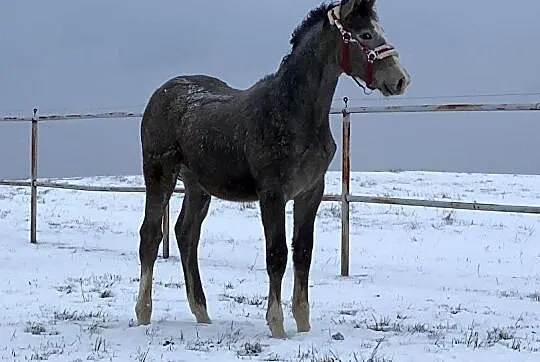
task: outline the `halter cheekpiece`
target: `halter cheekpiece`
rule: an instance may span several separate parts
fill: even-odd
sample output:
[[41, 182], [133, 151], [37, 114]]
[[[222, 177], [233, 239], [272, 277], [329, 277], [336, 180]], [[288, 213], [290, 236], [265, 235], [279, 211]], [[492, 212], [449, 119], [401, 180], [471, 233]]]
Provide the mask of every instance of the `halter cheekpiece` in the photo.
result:
[[[371, 91], [375, 89], [372, 84], [373, 80], [373, 66], [375, 61], [384, 59], [390, 56], [397, 56], [398, 52], [392, 45], [384, 44], [372, 49], [366, 45], [351, 32], [345, 29], [341, 22], [340, 15], [340, 5], [337, 5], [328, 11], [328, 17], [331, 24], [336, 26], [340, 32], [342, 36], [340, 64], [344, 72], [348, 75], [363, 89], [366, 94], [370, 94], [372, 92], [367, 92], [366, 88], [369, 88]], [[366, 58], [363, 80], [358, 80], [357, 77], [351, 74], [350, 53], [350, 48], [351, 44], [357, 45], [363, 52]]]

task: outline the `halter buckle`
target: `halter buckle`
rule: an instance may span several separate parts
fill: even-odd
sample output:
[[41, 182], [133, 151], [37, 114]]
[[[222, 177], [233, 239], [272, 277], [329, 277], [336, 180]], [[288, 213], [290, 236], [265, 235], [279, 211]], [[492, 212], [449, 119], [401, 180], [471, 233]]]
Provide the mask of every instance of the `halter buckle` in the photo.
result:
[[371, 63], [373, 63], [378, 58], [379, 54], [374, 50], [370, 49], [366, 54], [367, 61]]

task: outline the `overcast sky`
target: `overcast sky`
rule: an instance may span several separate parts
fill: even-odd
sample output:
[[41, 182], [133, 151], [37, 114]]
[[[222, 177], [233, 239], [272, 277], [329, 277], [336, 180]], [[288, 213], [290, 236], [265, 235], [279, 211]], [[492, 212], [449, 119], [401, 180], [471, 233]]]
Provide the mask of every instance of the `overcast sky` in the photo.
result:
[[[0, 1], [0, 115], [30, 115], [32, 107], [37, 106], [41, 114], [125, 110], [141, 112], [153, 90], [170, 77], [184, 73], [203, 73], [218, 76], [234, 87], [246, 88], [266, 74], [275, 71], [283, 56], [288, 53], [290, 33], [312, 7], [319, 5], [321, 1], [295, 0], [250, 1], [246, 0], [211, 1], [150, 0], [34, 1]], [[351, 99], [351, 105], [386, 103], [465, 102], [540, 102], [540, 97], [450, 98], [450, 95], [492, 94], [540, 92], [537, 43], [540, 38], [540, 3], [535, 0], [506, 1], [498, 0], [407, 1], [377, 0], [383, 26], [412, 76], [412, 83], [404, 98], [383, 99], [377, 94], [366, 96], [346, 77], [341, 78], [336, 95], [336, 106], [345, 94]], [[459, 114], [353, 116], [353, 170], [417, 169], [480, 172], [540, 173], [539, 154], [540, 114]], [[40, 134], [40, 175], [45, 176], [140, 174], [139, 119], [118, 121], [61, 122], [41, 125]], [[28, 126], [2, 123], [0, 127], [0, 178], [28, 177]], [[336, 140], [340, 137], [339, 118], [334, 125]], [[413, 99], [426, 97], [447, 96], [439, 99]], [[339, 167], [337, 158], [331, 167]]]

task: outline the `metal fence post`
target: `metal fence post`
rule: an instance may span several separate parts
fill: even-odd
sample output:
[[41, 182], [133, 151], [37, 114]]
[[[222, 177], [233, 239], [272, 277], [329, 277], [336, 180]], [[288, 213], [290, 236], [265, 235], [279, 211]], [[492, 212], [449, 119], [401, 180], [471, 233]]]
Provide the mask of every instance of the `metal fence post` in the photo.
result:
[[342, 112], [343, 116], [342, 127], [342, 181], [341, 204], [341, 219], [342, 223], [341, 228], [341, 276], [349, 276], [349, 209], [350, 179], [350, 114], [347, 109], [348, 98], [344, 97], [345, 107]]
[[170, 255], [169, 252], [169, 221], [170, 205], [168, 202], [164, 212], [162, 221], [163, 243], [163, 257], [164, 259], [168, 259]]
[[31, 123], [31, 152], [30, 156], [31, 170], [31, 183], [30, 226], [30, 242], [34, 244], [37, 243], [37, 165], [38, 121], [37, 113], [38, 109], [34, 107], [33, 111], [33, 115]]

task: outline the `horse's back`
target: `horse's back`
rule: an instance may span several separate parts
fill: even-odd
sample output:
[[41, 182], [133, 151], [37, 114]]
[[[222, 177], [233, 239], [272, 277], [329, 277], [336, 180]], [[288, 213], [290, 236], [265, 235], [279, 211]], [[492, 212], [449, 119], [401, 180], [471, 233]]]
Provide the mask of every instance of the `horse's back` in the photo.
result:
[[146, 149], [153, 154], [163, 154], [171, 150], [181, 166], [181, 178], [187, 177], [192, 180], [196, 180], [205, 191], [220, 198], [232, 200], [256, 200], [255, 181], [252, 177], [245, 153], [246, 131], [246, 124], [238, 119], [238, 110], [243, 98], [242, 91], [232, 88], [220, 79], [204, 75], [186, 75], [170, 79], [154, 92], [149, 102], [143, 118], [143, 136], [148, 140]]
[[204, 75], [183, 75], [172, 78], [161, 86], [162, 89], [167, 89], [178, 92], [178, 95], [189, 96], [195, 94], [205, 94], [230, 96], [240, 91], [239, 90], [231, 87], [225, 82], [212, 76]]
[[185, 128], [185, 122], [197, 117], [204, 106], [215, 104], [219, 105], [230, 101], [239, 90], [233, 88], [220, 79], [206, 75], [181, 75], [168, 80], [153, 92], [144, 111], [141, 123], [141, 134], [144, 144], [145, 138], [154, 140], [160, 139], [162, 145], [166, 144], [167, 140], [173, 142], [172, 136], [178, 133], [179, 128]]

